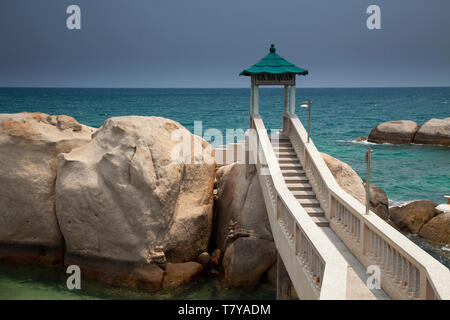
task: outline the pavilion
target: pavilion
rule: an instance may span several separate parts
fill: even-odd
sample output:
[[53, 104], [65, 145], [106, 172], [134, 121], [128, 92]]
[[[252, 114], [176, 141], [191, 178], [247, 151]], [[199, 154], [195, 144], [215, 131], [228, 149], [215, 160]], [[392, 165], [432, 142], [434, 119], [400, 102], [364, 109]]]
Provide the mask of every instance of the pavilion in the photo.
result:
[[244, 70], [239, 75], [250, 76], [251, 78], [251, 114], [259, 115], [259, 85], [280, 85], [284, 86], [284, 112], [293, 114], [295, 111], [295, 87], [296, 83], [295, 75], [308, 75], [308, 70], [300, 68], [289, 62], [276, 53], [275, 47], [272, 43], [269, 53], [257, 63], [251, 67]]

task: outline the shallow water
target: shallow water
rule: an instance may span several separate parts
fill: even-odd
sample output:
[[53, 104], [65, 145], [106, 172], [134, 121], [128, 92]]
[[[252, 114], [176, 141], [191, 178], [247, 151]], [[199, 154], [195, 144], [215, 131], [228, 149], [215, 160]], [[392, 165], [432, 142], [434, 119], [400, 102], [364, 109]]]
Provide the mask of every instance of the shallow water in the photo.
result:
[[271, 285], [264, 284], [244, 289], [232, 289], [224, 288], [219, 281], [217, 276], [211, 275], [206, 275], [191, 283], [172, 290], [153, 293], [142, 290], [106, 285], [97, 281], [81, 278], [81, 290], [69, 290], [66, 285], [67, 275], [62, 269], [37, 266], [30, 266], [7, 264], [0, 264], [0, 300], [12, 300], [16, 299], [25, 300], [33, 299], [46, 300], [101, 299], [183, 299], [187, 300], [196, 299], [208, 300], [213, 299], [217, 300], [224, 299], [275, 299], [276, 295], [275, 289]]
[[[0, 88], [0, 113], [14, 113], [24, 111], [71, 115], [83, 124], [98, 127], [109, 117], [127, 115], [161, 116], [177, 120], [193, 132], [195, 121], [202, 121], [203, 132], [209, 128], [217, 128], [223, 132], [227, 129], [248, 129], [249, 89], [22, 89]], [[364, 154], [368, 144], [352, 142], [358, 136], [367, 136], [372, 128], [382, 121], [408, 119], [422, 124], [429, 119], [450, 117], [450, 88], [401, 88], [305, 89], [299, 88], [296, 92], [298, 104], [304, 99], [312, 99], [311, 136], [319, 151], [328, 153], [350, 164], [364, 180], [365, 170]], [[262, 286], [251, 289], [239, 290], [224, 290], [215, 277], [207, 277], [198, 282], [169, 293], [152, 294], [140, 291], [106, 286], [94, 281], [85, 281], [81, 292], [68, 291], [65, 285], [66, 275], [61, 271], [32, 266], [20, 266], [0, 265], [0, 299], [127, 299], [131, 298], [146, 299], [216, 299], [229, 298], [233, 299], [274, 298], [276, 293], [270, 287]], [[419, 199], [427, 199], [443, 203], [443, 195], [450, 193], [450, 147], [381, 144], [372, 146], [371, 182], [385, 189], [392, 205]], [[265, 88], [260, 91], [260, 110], [267, 129], [280, 129], [283, 106], [283, 90], [275, 88]], [[420, 238], [409, 236], [417, 243], [446, 265], [450, 267], [448, 251], [431, 246]], [[297, 113], [306, 127], [306, 112], [297, 107]]]

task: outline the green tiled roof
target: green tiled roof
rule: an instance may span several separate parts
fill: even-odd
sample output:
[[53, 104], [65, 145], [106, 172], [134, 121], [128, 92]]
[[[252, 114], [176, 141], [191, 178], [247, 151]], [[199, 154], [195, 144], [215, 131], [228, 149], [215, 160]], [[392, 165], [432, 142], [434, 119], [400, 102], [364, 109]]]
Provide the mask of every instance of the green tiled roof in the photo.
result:
[[289, 62], [277, 54], [274, 45], [272, 44], [270, 49], [270, 53], [267, 55], [256, 64], [249, 68], [242, 71], [240, 74], [241, 75], [249, 76], [253, 74], [261, 74], [265, 73], [269, 74], [273, 74], [292, 73], [302, 75], [308, 75], [308, 70], [300, 68]]

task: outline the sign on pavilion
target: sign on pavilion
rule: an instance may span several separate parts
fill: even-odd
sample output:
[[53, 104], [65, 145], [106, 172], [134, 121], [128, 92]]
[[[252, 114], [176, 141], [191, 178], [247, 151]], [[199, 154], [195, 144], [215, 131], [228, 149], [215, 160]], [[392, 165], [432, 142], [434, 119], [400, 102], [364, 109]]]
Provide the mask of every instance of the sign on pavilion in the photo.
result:
[[259, 85], [280, 85], [284, 86], [284, 113], [295, 113], [295, 75], [307, 75], [309, 70], [302, 69], [287, 61], [276, 53], [276, 50], [273, 43], [270, 48], [270, 53], [253, 66], [242, 71], [239, 75], [250, 76], [251, 78], [251, 113], [255, 114], [259, 114]]

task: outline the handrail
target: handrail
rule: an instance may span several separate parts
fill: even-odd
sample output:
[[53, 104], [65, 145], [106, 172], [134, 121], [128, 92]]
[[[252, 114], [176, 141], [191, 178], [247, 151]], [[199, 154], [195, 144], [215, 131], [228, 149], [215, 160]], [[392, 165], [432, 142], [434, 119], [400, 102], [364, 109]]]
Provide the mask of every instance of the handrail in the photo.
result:
[[248, 144], [249, 148], [257, 147], [254, 153], [257, 171], [267, 210], [275, 244], [295, 289], [301, 299], [346, 299], [347, 273], [347, 263], [330, 241], [323, 234], [286, 186], [276, 157], [272, 147], [263, 122], [260, 116], [251, 114], [251, 125], [254, 130], [249, 130]]
[[298, 156], [302, 163], [306, 174], [323, 208], [333, 230], [365, 267], [376, 265], [380, 267], [382, 288], [394, 299], [450, 299], [450, 270], [443, 265], [371, 211], [366, 216], [365, 206], [347, 193], [339, 186], [312, 141], [307, 144], [307, 132], [296, 115], [290, 114], [285, 114], [283, 120], [283, 132], [288, 135]]

